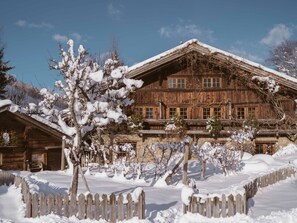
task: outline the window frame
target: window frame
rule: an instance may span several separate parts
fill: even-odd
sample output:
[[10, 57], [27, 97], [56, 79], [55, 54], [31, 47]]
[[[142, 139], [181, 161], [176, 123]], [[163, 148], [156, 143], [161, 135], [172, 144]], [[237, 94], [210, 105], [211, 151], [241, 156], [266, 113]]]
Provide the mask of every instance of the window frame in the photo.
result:
[[153, 111], [153, 107], [146, 107], [145, 110], [145, 119], [153, 119], [154, 118]]
[[204, 77], [202, 81], [203, 83], [203, 88], [207, 89], [212, 88], [221, 88], [222, 86], [222, 78], [220, 77]]
[[211, 117], [211, 110], [208, 106], [207, 108], [203, 108], [202, 117], [202, 118], [206, 120], [207, 119]]
[[187, 107], [182, 107], [180, 108], [179, 109], [179, 116], [183, 119], [188, 119], [188, 111]]
[[185, 89], [186, 87], [187, 79], [185, 78], [168, 78], [168, 89]]
[[243, 120], [245, 119], [245, 108], [243, 107], [237, 107], [236, 112], [236, 119]]
[[222, 111], [221, 107], [214, 107], [213, 110], [213, 116], [218, 118], [219, 119], [223, 118], [222, 117]]
[[169, 107], [169, 109], [168, 113], [169, 111], [168, 115], [169, 119], [174, 118], [176, 114], [177, 115], [178, 114], [177, 111], [177, 107]]

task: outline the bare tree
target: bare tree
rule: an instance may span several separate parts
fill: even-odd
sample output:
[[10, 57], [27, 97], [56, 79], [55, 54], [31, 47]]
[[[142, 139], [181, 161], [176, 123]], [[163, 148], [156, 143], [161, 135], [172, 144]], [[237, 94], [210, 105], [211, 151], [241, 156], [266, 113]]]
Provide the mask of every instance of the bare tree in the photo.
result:
[[267, 62], [272, 64], [275, 68], [277, 70], [281, 72], [283, 72], [293, 77], [297, 78], [297, 41], [290, 40], [286, 40], [271, 50], [269, 58], [268, 57]]

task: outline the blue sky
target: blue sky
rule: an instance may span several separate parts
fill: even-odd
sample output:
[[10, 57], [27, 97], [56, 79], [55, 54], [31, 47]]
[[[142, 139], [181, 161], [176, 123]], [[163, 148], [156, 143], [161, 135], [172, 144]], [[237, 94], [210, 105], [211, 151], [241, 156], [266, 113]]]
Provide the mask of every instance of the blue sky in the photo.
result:
[[68, 38], [72, 38], [78, 44], [82, 44], [92, 54], [103, 55], [111, 49], [113, 39], [116, 40], [121, 57], [127, 65], [132, 65], [160, 53], [192, 38], [196, 38], [205, 43], [260, 63], [264, 64], [270, 48], [278, 44], [285, 39], [297, 39], [297, 0], [207, 0], [178, 1], [173, 0], [147, 1], [133, 0], [119, 1], [97, 0], [52, 0], [48, 1], [34, 0], [2, 0], [0, 11], [0, 26], [3, 30], [0, 34], [2, 41], [5, 45], [5, 59], [10, 61], [10, 65], [16, 66], [11, 72], [20, 80], [38, 87], [52, 87], [55, 80], [60, 79], [56, 71], [49, 71], [49, 58], [58, 58], [59, 48], [59, 43], [64, 44]]

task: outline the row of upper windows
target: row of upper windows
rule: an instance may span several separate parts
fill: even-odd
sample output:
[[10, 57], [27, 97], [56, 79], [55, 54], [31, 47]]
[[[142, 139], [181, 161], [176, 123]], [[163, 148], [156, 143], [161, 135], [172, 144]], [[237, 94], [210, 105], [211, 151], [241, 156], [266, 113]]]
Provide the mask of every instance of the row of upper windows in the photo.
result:
[[[256, 107], [237, 107], [236, 110], [236, 119], [245, 119], [251, 116], [255, 116], [256, 111]], [[211, 108], [203, 108], [202, 114], [202, 118], [205, 119], [212, 117], [222, 118], [222, 108], [220, 107], [213, 107]], [[168, 114], [170, 119], [176, 115], [184, 119], [188, 119], [188, 109], [185, 107], [178, 108], [176, 107], [169, 107]], [[134, 110], [135, 114], [137, 114], [142, 117], [145, 117], [145, 119], [151, 119], [155, 118], [153, 112], [153, 108], [151, 107], [146, 107], [144, 108], [140, 107], [136, 107]]]
[[[169, 78], [168, 81], [168, 88], [171, 89], [185, 89], [187, 85], [188, 80], [184, 78]], [[202, 78], [203, 88], [221, 88], [222, 86], [222, 78], [218, 77], [209, 78], [210, 77], [206, 78]]]

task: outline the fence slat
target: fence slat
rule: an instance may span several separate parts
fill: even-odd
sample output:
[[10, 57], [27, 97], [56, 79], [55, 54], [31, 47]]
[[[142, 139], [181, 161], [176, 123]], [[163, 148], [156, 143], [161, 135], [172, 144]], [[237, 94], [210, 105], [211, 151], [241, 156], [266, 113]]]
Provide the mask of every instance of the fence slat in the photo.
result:
[[127, 195], [127, 202], [128, 200], [127, 207], [127, 218], [128, 220], [132, 218], [133, 217], [132, 202], [133, 204], [132, 200], [132, 197], [130, 193]]
[[86, 218], [88, 218], [92, 220], [93, 218], [93, 213], [92, 208], [93, 202], [93, 198], [92, 194], [88, 194], [87, 197], [87, 203], [86, 214]]
[[63, 207], [64, 205], [64, 216], [68, 218], [69, 216], [69, 196], [70, 195], [66, 194], [64, 196]]
[[123, 195], [121, 194], [119, 194], [118, 199], [118, 219], [119, 221], [123, 221], [124, 219], [124, 206], [123, 202], [124, 198], [123, 200]]
[[62, 206], [63, 208], [62, 199], [63, 201], [62, 196], [61, 194], [58, 194], [56, 198], [56, 207], [57, 205], [56, 212], [57, 210], [56, 214], [61, 217], [62, 215]]
[[80, 220], [84, 219], [85, 215], [85, 198], [84, 194], [80, 194], [78, 197], [78, 219], [80, 219]]
[[116, 198], [114, 194], [112, 193], [110, 196], [110, 221], [111, 223], [115, 223], [116, 221], [116, 216], [117, 218], [116, 211]]
[[95, 218], [94, 216], [95, 220], [99, 220], [100, 216], [100, 211], [99, 213], [100, 204], [99, 195], [97, 192], [94, 197], [95, 201]]
[[207, 217], [211, 217], [211, 198], [207, 198], [206, 201], [206, 215]]
[[228, 215], [229, 217], [234, 216], [234, 198], [232, 194], [228, 196]]
[[219, 198], [218, 197], [214, 197], [213, 200], [213, 217], [218, 218], [219, 216]]
[[48, 213], [46, 214], [49, 214], [53, 212], [54, 214], [55, 203], [54, 199], [55, 201], [55, 196], [53, 194], [49, 194], [48, 199]]
[[38, 209], [39, 203], [38, 205], [39, 197], [37, 193], [34, 193], [32, 196], [32, 217], [35, 218], [37, 217], [39, 213], [38, 214]]
[[75, 195], [71, 195], [70, 202], [70, 207], [69, 216], [71, 216], [76, 215], [77, 211], [77, 200]]
[[222, 217], [226, 217], [226, 196], [224, 193], [222, 196], [222, 202], [221, 211], [221, 215]]
[[101, 201], [102, 207], [102, 218], [107, 221], [108, 221], [107, 214], [107, 196], [108, 195], [104, 194], [102, 196], [102, 203]]
[[42, 216], [46, 215], [46, 201], [47, 203], [46, 197], [44, 193], [40, 193], [40, 216]]

